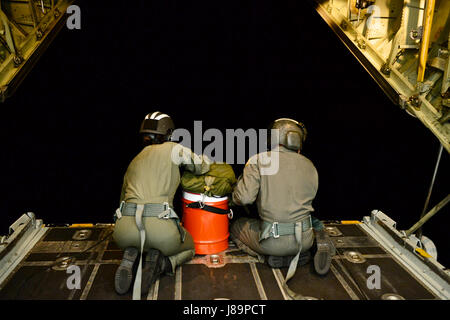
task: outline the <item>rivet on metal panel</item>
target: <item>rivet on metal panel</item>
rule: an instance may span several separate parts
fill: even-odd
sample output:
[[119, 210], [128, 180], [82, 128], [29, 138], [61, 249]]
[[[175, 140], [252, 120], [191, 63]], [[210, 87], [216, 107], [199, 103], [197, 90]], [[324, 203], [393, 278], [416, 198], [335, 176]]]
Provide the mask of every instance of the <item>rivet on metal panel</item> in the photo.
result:
[[74, 240], [84, 240], [88, 239], [91, 235], [92, 231], [91, 230], [83, 229], [81, 230], [77, 230], [72, 238]]
[[75, 242], [71, 243], [71, 248], [74, 249], [79, 249], [80, 247], [80, 243], [78, 242]]
[[224, 267], [226, 263], [224, 257], [221, 253], [219, 253], [217, 254], [207, 255], [200, 258], [199, 257], [199, 262], [204, 264], [208, 267], [211, 268], [219, 268]]
[[66, 270], [69, 266], [74, 264], [75, 262], [75, 258], [66, 256], [67, 257], [62, 257], [57, 259], [52, 267], [53, 270], [57, 270], [58, 271], [62, 270]]
[[304, 298], [303, 296], [304, 300], [320, 300], [317, 298], [309, 296], [305, 296]]
[[23, 62], [23, 58], [21, 56], [17, 55], [16, 54], [13, 58], [13, 60], [15, 67], [17, 67]]
[[343, 235], [342, 234], [342, 233], [337, 227], [327, 226], [329, 227], [325, 227], [325, 231], [330, 235], [328, 236], [332, 236], [334, 237]]
[[345, 258], [349, 261], [353, 263], [364, 263], [366, 260], [359, 251], [345, 251], [344, 254]]
[[363, 50], [366, 49], [366, 45], [365, 41], [361, 39], [357, 39], [356, 41], [359, 48]]
[[382, 300], [405, 300], [405, 298], [397, 294], [391, 293], [385, 293], [387, 294], [383, 294], [381, 297]]
[[43, 37], [43, 33], [41, 29], [38, 28], [36, 32], [36, 39], [39, 40]]
[[210, 258], [211, 263], [214, 264], [219, 264], [220, 262], [220, 257], [217, 255], [211, 255]]

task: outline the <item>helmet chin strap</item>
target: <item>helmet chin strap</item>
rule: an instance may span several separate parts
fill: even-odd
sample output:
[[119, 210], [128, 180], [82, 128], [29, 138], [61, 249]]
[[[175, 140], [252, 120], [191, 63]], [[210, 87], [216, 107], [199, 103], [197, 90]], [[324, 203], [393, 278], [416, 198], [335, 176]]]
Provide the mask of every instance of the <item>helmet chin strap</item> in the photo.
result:
[[142, 143], [144, 146], [145, 147], [150, 145], [159, 144], [163, 143], [167, 141], [170, 141], [170, 135], [169, 137], [157, 134], [143, 134], [141, 138], [142, 139]]
[[173, 130], [170, 130], [166, 135], [166, 136], [165, 140], [168, 141], [172, 141], [172, 138]]

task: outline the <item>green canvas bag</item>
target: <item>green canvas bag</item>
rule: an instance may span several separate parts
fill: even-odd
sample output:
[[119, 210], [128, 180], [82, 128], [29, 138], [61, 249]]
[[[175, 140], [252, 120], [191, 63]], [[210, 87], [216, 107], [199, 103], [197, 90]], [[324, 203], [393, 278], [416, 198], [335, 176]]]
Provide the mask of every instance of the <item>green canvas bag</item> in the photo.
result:
[[189, 171], [185, 171], [181, 179], [181, 185], [183, 190], [189, 192], [206, 194], [208, 196], [218, 196], [222, 197], [233, 192], [233, 188], [237, 181], [233, 169], [230, 164], [222, 163], [214, 163], [210, 165], [210, 170], [206, 173], [202, 175], [195, 175]]

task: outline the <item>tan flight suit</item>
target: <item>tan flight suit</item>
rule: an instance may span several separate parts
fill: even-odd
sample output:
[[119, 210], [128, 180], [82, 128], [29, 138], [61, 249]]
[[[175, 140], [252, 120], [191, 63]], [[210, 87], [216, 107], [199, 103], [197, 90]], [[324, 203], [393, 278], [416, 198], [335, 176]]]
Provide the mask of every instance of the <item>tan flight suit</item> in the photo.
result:
[[[167, 202], [173, 209], [173, 199], [180, 182], [180, 174], [179, 165], [196, 174], [205, 174], [209, 169], [209, 160], [195, 154], [191, 150], [173, 142], [164, 142], [166, 143], [147, 146], [132, 160], [125, 174], [120, 200], [129, 203], [142, 204]], [[177, 266], [193, 258], [195, 254], [194, 243], [191, 235], [184, 229], [186, 236], [184, 242], [181, 241], [180, 233], [173, 219], [163, 219], [156, 217], [144, 217], [143, 222], [146, 232], [144, 249], [146, 251], [151, 248], [157, 249], [170, 259], [174, 271]], [[116, 221], [113, 237], [118, 246], [123, 249], [130, 247], [140, 248], [140, 237], [134, 216], [123, 216]], [[181, 148], [177, 157], [172, 158], [172, 152], [175, 147]]]
[[[270, 152], [278, 152], [279, 166], [277, 174], [267, 175], [261, 175], [261, 168], [260, 153], [248, 161], [232, 195], [233, 203], [239, 205], [251, 204], [256, 200], [259, 215], [261, 219], [240, 218], [231, 225], [231, 238], [243, 249], [249, 253], [262, 259], [261, 255], [285, 256], [298, 254], [299, 246], [294, 235], [283, 235], [278, 238], [269, 237], [260, 241], [261, 221], [285, 223], [294, 223], [307, 216], [313, 212], [312, 202], [316, 195], [318, 187], [318, 173], [312, 162], [304, 156], [281, 145]], [[314, 237], [313, 229], [302, 232], [302, 252], [309, 250], [313, 243]]]

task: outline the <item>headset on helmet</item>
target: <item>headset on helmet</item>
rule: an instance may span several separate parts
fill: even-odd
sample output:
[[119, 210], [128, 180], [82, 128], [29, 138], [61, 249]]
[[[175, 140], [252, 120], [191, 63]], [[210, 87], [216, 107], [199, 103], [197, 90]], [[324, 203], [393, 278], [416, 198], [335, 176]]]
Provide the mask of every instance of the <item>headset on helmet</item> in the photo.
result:
[[158, 111], [147, 114], [141, 124], [140, 130], [140, 134], [144, 136], [150, 136], [156, 141], [160, 142], [169, 141], [173, 132], [175, 128], [173, 121], [170, 116], [161, 112]]
[[291, 150], [297, 151], [301, 150], [306, 139], [307, 133], [306, 128], [303, 123], [297, 121], [289, 118], [281, 118], [272, 122], [269, 129], [278, 129], [278, 134], [274, 136], [270, 135], [270, 143], [271, 147], [278, 145], [282, 145], [287, 148]]

